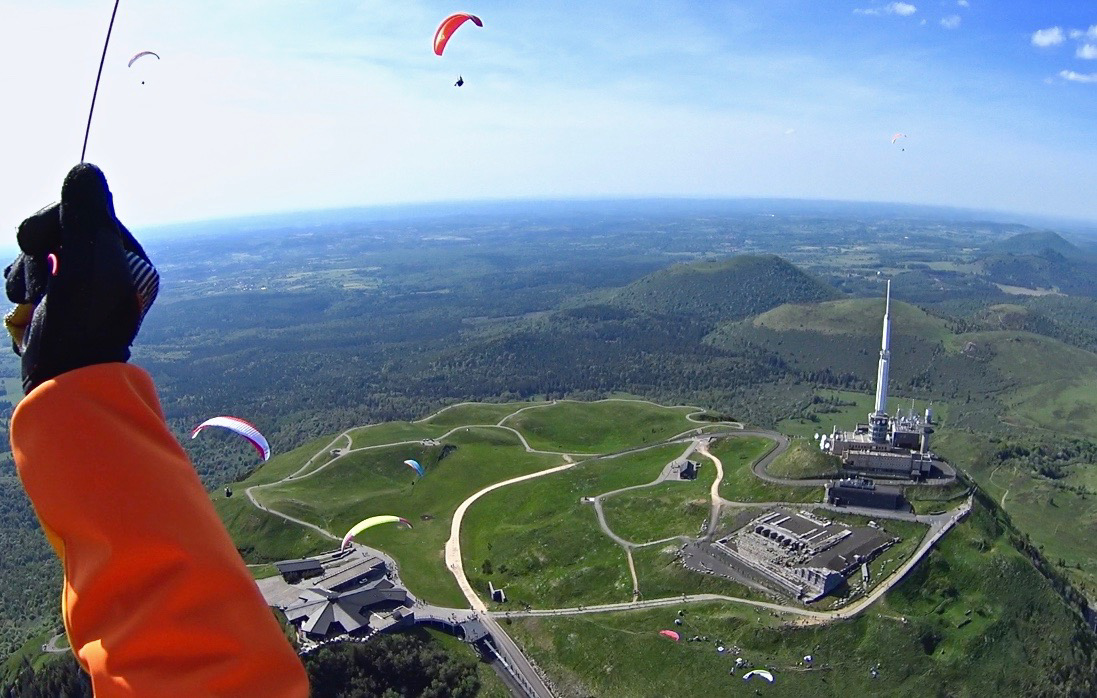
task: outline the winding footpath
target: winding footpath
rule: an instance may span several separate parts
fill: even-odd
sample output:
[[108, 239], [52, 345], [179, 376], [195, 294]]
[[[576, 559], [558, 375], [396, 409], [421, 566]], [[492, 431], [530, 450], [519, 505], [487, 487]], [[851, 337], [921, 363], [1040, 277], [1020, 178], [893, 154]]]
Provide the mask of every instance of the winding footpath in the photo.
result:
[[555, 473], [575, 467], [575, 463], [566, 463], [562, 465], [511, 479], [491, 485], [480, 490], [462, 502], [457, 509], [451, 522], [450, 536], [445, 545], [445, 561], [470, 605], [475, 610], [483, 612], [487, 610], [486, 606], [483, 601], [472, 588], [465, 574], [462, 560], [460, 544], [460, 530], [464, 515], [468, 509], [477, 499], [490, 492], [505, 486]]
[[726, 501], [721, 497], [719, 489], [724, 477], [724, 471], [722, 461], [708, 451], [708, 442], [698, 443], [698, 451], [715, 464], [716, 475], [710, 488], [711, 510], [705, 533], [706, 538], [711, 538], [716, 530], [722, 505]]

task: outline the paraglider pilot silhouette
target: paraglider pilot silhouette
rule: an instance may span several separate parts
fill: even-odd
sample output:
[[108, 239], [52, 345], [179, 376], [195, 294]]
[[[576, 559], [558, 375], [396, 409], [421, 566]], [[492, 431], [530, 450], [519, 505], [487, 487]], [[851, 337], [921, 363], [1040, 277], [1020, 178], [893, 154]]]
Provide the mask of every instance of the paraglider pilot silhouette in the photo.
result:
[[308, 696], [306, 673], [219, 520], [189, 460], [166, 425], [151, 377], [129, 363], [130, 347], [158, 291], [158, 274], [142, 248], [116, 216], [104, 173], [84, 162], [69, 172], [62, 186], [61, 201], [27, 218], [18, 228], [19, 255], [5, 271], [7, 295], [16, 306], [4, 319], [21, 360], [25, 396], [14, 412], [9, 429], [17, 470], [48, 539], [63, 564], [62, 614], [73, 653], [90, 676], [96, 696]]

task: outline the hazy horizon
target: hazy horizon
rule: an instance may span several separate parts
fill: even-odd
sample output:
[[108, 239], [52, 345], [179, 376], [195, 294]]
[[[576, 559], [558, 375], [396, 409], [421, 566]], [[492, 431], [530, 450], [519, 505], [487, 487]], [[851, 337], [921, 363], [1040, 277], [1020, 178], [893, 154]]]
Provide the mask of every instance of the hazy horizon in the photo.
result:
[[[870, 214], [874, 207], [879, 214], [965, 221], [985, 221], [1047, 229], [1084, 236], [1088, 233], [1097, 237], [1097, 220], [1036, 215], [1007, 211], [897, 202], [779, 197], [604, 197], [477, 199], [417, 202], [272, 211], [143, 225], [135, 229], [157, 238], [167, 237], [187, 229], [233, 225], [240, 225], [250, 229], [263, 225], [308, 224], [308, 217], [320, 217], [318, 225], [331, 223], [333, 218], [347, 222], [376, 222], [464, 216], [477, 214], [500, 215], [506, 208], [535, 209], [537, 213], [548, 213], [547, 209], [556, 209], [562, 213], [602, 206], [618, 209], [638, 205], [645, 209], [638, 212], [648, 215], [665, 215], [695, 212], [706, 205], [735, 206], [736, 213], [765, 215], [767, 205], [779, 214], [788, 215], [790, 208], [801, 209], [795, 212], [837, 216]], [[653, 208], [656, 204], [665, 206], [663, 210]]]

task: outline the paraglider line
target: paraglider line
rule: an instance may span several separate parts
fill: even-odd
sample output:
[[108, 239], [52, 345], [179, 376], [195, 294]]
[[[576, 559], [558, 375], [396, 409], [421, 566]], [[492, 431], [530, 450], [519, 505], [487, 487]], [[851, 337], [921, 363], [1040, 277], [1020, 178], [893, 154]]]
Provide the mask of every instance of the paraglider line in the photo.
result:
[[80, 162], [85, 162], [86, 149], [98, 90], [107, 52], [115, 18], [120, 0], [115, 0], [113, 9], [106, 37], [94, 87], [84, 139], [80, 158]]

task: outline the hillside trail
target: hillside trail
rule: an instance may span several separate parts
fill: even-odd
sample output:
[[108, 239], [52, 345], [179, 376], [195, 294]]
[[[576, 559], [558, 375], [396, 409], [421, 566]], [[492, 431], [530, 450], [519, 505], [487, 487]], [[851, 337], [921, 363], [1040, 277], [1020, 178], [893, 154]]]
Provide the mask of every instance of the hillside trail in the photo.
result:
[[720, 489], [724, 476], [724, 470], [722, 461], [708, 450], [708, 440], [698, 442], [697, 451], [713, 462], [716, 469], [716, 475], [710, 489], [710, 516], [705, 531], [705, 538], [711, 538], [715, 533], [722, 505], [725, 501], [720, 494]]

